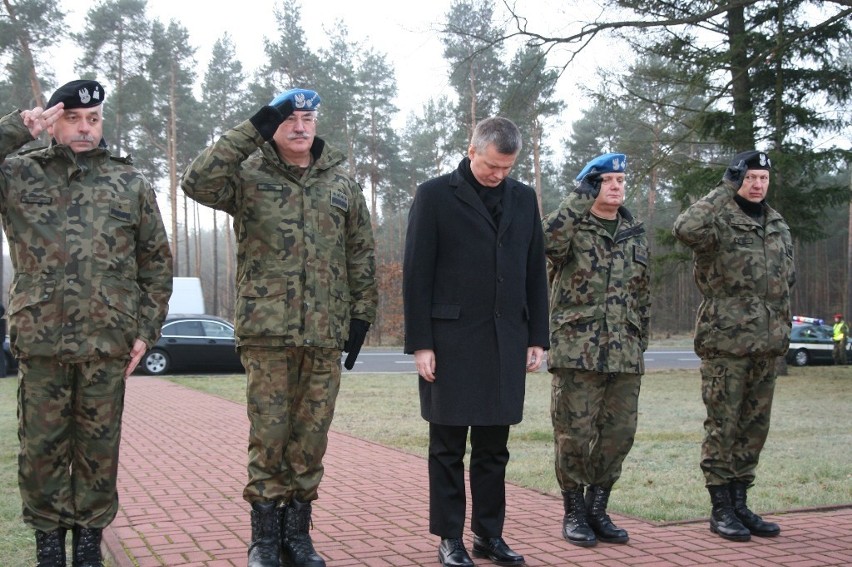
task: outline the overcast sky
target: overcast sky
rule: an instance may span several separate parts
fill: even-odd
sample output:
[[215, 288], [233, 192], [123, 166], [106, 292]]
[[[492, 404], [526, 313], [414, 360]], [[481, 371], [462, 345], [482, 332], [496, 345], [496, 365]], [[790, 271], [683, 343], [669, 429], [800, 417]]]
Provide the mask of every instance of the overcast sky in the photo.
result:
[[[311, 2], [302, 0], [301, 21], [312, 51], [327, 46], [324, 30], [332, 28], [339, 19], [348, 27], [350, 40], [360, 42], [387, 56], [395, 71], [398, 88], [397, 106], [401, 109], [397, 124], [402, 125], [410, 112], [418, 113], [427, 99], [456, 96], [448, 84], [448, 67], [443, 58], [443, 48], [437, 30], [444, 22], [453, 0], [402, 2], [398, 0], [372, 0], [365, 2], [350, 0], [323, 0]], [[148, 14], [166, 24], [174, 18], [188, 29], [191, 44], [197, 49], [196, 56], [200, 79], [207, 67], [213, 43], [227, 32], [234, 43], [237, 55], [247, 73], [251, 73], [264, 59], [263, 38], [275, 39], [276, 29], [273, 7], [281, 3], [277, 0], [243, 0], [239, 2], [216, 0], [200, 3], [175, 0], [148, 0]], [[571, 8], [580, 2], [569, 0], [516, 0], [516, 12], [530, 18], [530, 29], [556, 35], [575, 25], [577, 11]], [[567, 126], [579, 116], [582, 105], [574, 88], [574, 81], [586, 79], [593, 74], [597, 53], [590, 53], [571, 67], [571, 72], [560, 79], [559, 96], [568, 101], [569, 107], [561, 124]], [[77, 55], [72, 49], [58, 52], [55, 62], [58, 85], [75, 78], [74, 63]], [[69, 13], [69, 22], [76, 31], [82, 29], [87, 3], [62, 6]], [[595, 4], [586, 0], [583, 4], [584, 12]], [[495, 8], [502, 9], [502, 0], [495, 0]]]

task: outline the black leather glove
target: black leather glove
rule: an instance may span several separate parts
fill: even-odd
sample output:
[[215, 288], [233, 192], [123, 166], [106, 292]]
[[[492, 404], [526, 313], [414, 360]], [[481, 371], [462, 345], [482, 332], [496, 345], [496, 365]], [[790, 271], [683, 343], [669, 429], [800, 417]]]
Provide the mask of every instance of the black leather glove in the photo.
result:
[[345, 341], [343, 350], [348, 353], [343, 366], [350, 371], [354, 366], [356, 359], [365, 340], [366, 335], [370, 327], [370, 323], [362, 320], [353, 318], [350, 321], [349, 335], [347, 340]]
[[282, 99], [280, 95], [270, 102], [269, 106], [271, 106], [280, 112], [282, 116], [282, 121], [287, 119], [293, 112], [294, 108], [292, 100], [289, 98]]
[[742, 185], [747, 169], [745, 162], [746, 161], [740, 160], [738, 164], [729, 166], [724, 173], [723, 180], [732, 184], [738, 190]]
[[600, 174], [589, 174], [583, 178], [575, 190], [579, 194], [590, 195], [594, 198], [598, 197], [602, 181]]
[[263, 107], [249, 119], [263, 139], [267, 141], [271, 139], [283, 121], [293, 113], [293, 104], [288, 98], [281, 103], [276, 105], [274, 100], [270, 105]]

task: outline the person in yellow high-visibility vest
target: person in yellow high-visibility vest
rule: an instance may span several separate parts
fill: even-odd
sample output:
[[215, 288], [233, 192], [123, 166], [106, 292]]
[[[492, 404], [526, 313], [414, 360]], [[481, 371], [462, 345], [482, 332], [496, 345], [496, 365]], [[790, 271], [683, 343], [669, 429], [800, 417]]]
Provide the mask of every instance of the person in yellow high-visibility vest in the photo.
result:
[[838, 313], [834, 315], [833, 336], [834, 345], [833, 354], [833, 360], [836, 365], [843, 365], [847, 364], [847, 357], [846, 353], [847, 345], [847, 338], [849, 331], [848, 325], [843, 319], [843, 315]]

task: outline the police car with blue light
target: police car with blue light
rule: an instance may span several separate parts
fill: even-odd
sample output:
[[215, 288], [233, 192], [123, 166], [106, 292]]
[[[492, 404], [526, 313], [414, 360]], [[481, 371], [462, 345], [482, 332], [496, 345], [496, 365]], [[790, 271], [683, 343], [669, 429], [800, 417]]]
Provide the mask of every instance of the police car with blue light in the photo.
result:
[[[827, 325], [823, 319], [801, 316], [794, 316], [793, 320], [790, 345], [786, 359], [788, 363], [797, 366], [804, 366], [814, 364], [833, 364], [833, 350], [834, 346], [832, 325]], [[852, 343], [847, 337], [847, 362], [852, 362]]]

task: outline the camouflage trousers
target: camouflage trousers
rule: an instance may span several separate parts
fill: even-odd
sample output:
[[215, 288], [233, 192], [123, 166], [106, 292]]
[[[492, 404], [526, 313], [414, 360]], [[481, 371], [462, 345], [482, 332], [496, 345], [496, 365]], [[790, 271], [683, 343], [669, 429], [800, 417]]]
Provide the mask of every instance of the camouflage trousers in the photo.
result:
[[776, 357], [724, 357], [701, 360], [702, 396], [708, 415], [704, 423], [705, 434], [700, 464], [707, 486], [729, 484], [732, 480], [751, 484], [755, 477], [755, 470], [769, 431], [771, 408], [776, 378]]
[[847, 364], [846, 345], [846, 341], [845, 339], [841, 341], [834, 341], [833, 353], [832, 354], [834, 364], [839, 365], [843, 365]]
[[261, 501], [289, 502], [293, 496], [304, 502], [315, 500], [323, 473], [322, 459], [325, 454], [341, 378], [340, 351], [336, 349], [309, 347], [282, 347], [276, 348], [240, 347], [240, 355], [247, 374], [247, 410], [250, 423], [248, 455], [248, 482], [243, 493], [244, 499], [250, 503]]
[[625, 373], [603, 373], [575, 369], [553, 368], [551, 414], [554, 432], [556, 457], [555, 464], [557, 479], [562, 490], [568, 491], [592, 484], [610, 489], [620, 476], [623, 462], [632, 447], [637, 427], [638, 409], [641, 375]]
[[124, 371], [128, 361], [121, 359], [104, 359], [93, 362], [61, 364], [54, 358], [36, 357], [21, 360], [18, 393], [18, 435], [20, 440], [18, 479], [22, 501], [24, 522], [32, 528], [44, 531], [79, 526], [97, 529], [109, 526], [119, 508], [116, 485], [125, 387]]

